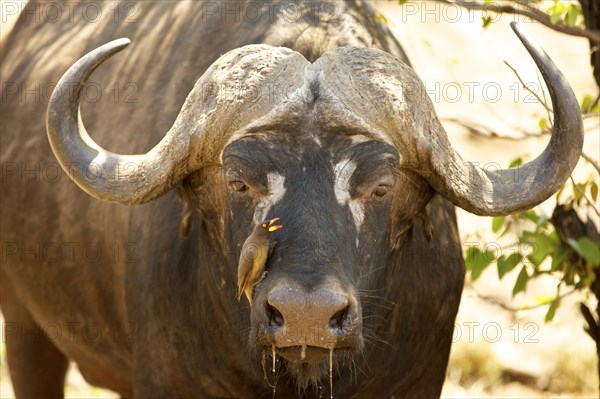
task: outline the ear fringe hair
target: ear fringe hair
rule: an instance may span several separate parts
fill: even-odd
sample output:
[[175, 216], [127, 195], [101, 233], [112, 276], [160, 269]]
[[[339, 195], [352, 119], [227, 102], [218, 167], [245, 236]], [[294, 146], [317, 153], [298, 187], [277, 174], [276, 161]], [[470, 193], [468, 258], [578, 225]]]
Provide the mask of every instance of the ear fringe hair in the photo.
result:
[[193, 210], [186, 204], [183, 217], [181, 222], [179, 231], [180, 235], [182, 238], [186, 238], [188, 236], [191, 226], [192, 222]]
[[433, 225], [432, 225], [427, 206], [415, 217], [420, 218], [423, 224], [423, 228], [427, 242], [431, 242], [433, 238], [434, 231], [433, 230]]

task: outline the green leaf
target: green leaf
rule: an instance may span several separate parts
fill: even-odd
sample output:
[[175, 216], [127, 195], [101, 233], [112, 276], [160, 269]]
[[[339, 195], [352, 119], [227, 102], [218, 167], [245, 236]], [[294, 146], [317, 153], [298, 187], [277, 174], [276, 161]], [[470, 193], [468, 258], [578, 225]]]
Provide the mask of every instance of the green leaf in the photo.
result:
[[535, 223], [536, 227], [536, 232], [542, 229], [542, 230], [547, 228], [548, 224], [548, 219], [546, 216], [542, 215], [538, 215], [534, 213], [525, 213], [525, 216], [531, 221]]
[[538, 215], [533, 208], [524, 212], [524, 216], [531, 221], [537, 224], [540, 219], [543, 216]]
[[539, 266], [548, 255], [553, 252], [555, 248], [555, 244], [546, 234], [540, 233], [529, 233], [527, 237], [534, 249], [532, 253], [527, 256], [527, 257], [535, 266]]
[[553, 320], [556, 311], [560, 303], [560, 299], [556, 297], [556, 300], [552, 301], [545, 316], [545, 322], [549, 322]]
[[523, 266], [518, 276], [513, 289], [513, 294], [512, 292], [513, 297], [520, 292], [524, 292], [526, 289], [526, 287], [529, 277], [525, 266]]
[[582, 100], [581, 103], [581, 109], [582, 113], [590, 112], [589, 111], [594, 101], [594, 98], [590, 95], [585, 95]]
[[512, 168], [520, 166], [523, 164], [523, 160], [521, 157], [517, 157], [510, 162], [509, 167], [510, 168]]
[[545, 216], [541, 216], [537, 223], [536, 224], [537, 227], [542, 229], [546, 229], [548, 225], [549, 219]]
[[581, 277], [583, 277], [582, 282], [585, 288], [586, 287], [590, 287], [592, 283], [596, 280], [596, 275], [595, 270], [591, 263], [592, 262], [586, 262], [585, 269], [585, 274]]
[[578, 16], [580, 15], [580, 11], [575, 4], [570, 4], [567, 8], [566, 20], [566, 24], [571, 27], [575, 26], [577, 21]]
[[562, 16], [565, 11], [565, 7], [564, 5], [554, 1], [554, 5], [552, 6], [547, 10], [551, 17], [550, 19], [552, 24], [555, 24], [559, 22], [562, 18]]
[[558, 246], [552, 255], [551, 270], [552, 271], [562, 270], [562, 266], [564, 262], [565, 262], [572, 252], [569, 247]]
[[515, 252], [508, 256], [509, 257], [501, 256], [497, 261], [498, 276], [500, 280], [507, 272], [508, 272], [515, 268], [521, 261], [523, 257], [521, 253]]
[[573, 192], [573, 193], [576, 199], [579, 200], [582, 198], [586, 190], [586, 187], [587, 183], [577, 183], [575, 188], [575, 186], [574, 185]]
[[597, 201], [598, 195], [598, 184], [597, 186], [596, 182], [592, 181], [590, 184], [590, 192], [592, 199], [594, 202]]
[[563, 246], [556, 230], [552, 230], [547, 236], [551, 241], [556, 250], [558, 248]]
[[559, 20], [560, 21], [562, 13], [559, 13], [557, 12], [552, 14], [550, 19], [552, 24], [556, 24]]
[[503, 216], [497, 216], [492, 218], [492, 232], [497, 233], [501, 228], [504, 223], [505, 219], [505, 217]]
[[549, 304], [557, 298], [553, 295], [549, 295], [547, 296], [537, 296], [534, 298], [536, 303], [539, 305], [544, 305]]
[[476, 247], [469, 247], [466, 254], [465, 259], [466, 268], [471, 271], [471, 277], [472, 281], [475, 281], [493, 260], [494, 255], [492, 251], [483, 252]]
[[498, 235], [498, 238], [500, 238], [507, 234], [509, 232], [512, 225], [512, 224], [510, 221], [506, 223], [505, 226], [504, 230]]
[[547, 119], [543, 117], [539, 119], [538, 124], [539, 127], [542, 132], [546, 131], [548, 125], [547, 120]]
[[566, 186], [567, 185], [562, 185], [556, 194], [556, 202], [558, 203], [562, 202], [560, 200], [560, 197], [564, 190]]
[[566, 240], [570, 247], [582, 257], [589, 262], [595, 267], [600, 265], [600, 249], [594, 241], [588, 237], [582, 237], [577, 240], [571, 238], [567, 238]]
[[482, 22], [482, 26], [483, 28], [487, 28], [492, 22], [493, 20], [491, 16], [487, 15], [488, 16], [482, 15], [481, 18]]

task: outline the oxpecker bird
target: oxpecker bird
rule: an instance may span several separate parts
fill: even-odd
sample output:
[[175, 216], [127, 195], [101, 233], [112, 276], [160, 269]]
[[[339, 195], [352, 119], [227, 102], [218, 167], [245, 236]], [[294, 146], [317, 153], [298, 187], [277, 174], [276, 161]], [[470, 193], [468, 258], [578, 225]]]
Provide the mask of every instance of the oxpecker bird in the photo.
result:
[[239, 303], [243, 292], [246, 296], [251, 306], [254, 285], [261, 276], [263, 272], [269, 253], [269, 234], [283, 227], [282, 225], [273, 225], [279, 218], [272, 219], [258, 223], [251, 234], [245, 241], [242, 247], [241, 254], [238, 266], [238, 284], [237, 299]]

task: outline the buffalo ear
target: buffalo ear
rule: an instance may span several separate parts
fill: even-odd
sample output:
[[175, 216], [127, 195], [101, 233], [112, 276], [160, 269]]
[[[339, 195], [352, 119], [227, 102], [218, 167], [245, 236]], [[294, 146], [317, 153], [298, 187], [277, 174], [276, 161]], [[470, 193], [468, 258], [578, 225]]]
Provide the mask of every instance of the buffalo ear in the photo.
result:
[[424, 235], [427, 242], [430, 243], [433, 238], [433, 225], [430, 218], [428, 205], [426, 206], [410, 221], [406, 221], [401, 226], [397, 227], [391, 236], [391, 242], [392, 250], [396, 250], [401, 246], [405, 239], [413, 234], [418, 234], [419, 228], [422, 229]]
[[431, 207], [430, 203], [428, 203], [409, 221], [404, 221], [398, 225], [392, 228], [392, 233], [390, 237], [390, 242], [393, 250], [400, 248], [406, 237], [414, 233], [414, 227], [422, 229], [428, 244], [433, 238], [433, 224], [430, 217]]
[[[420, 176], [408, 171], [403, 171], [398, 175], [396, 186], [401, 188], [406, 187], [406, 190], [402, 190], [402, 195], [395, 195], [392, 207], [392, 225], [390, 239], [390, 244], [393, 249], [399, 248], [407, 238], [413, 238], [430, 242], [433, 236], [433, 226], [430, 218], [431, 206], [430, 201], [435, 196], [435, 192]], [[417, 234], [421, 237], [412, 237], [413, 234]], [[419, 232], [423, 230], [423, 235]]]

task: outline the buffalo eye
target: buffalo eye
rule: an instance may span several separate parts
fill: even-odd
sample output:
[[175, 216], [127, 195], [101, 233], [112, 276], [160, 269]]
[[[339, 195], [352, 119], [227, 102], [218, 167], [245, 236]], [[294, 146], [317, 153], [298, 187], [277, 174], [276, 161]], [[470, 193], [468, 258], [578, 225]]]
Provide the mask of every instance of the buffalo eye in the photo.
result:
[[244, 192], [248, 190], [249, 188], [244, 182], [239, 180], [237, 180], [229, 182], [229, 187], [238, 192]]
[[372, 197], [376, 197], [380, 198], [385, 196], [389, 190], [389, 186], [381, 184], [380, 184], [373, 189], [372, 193]]

